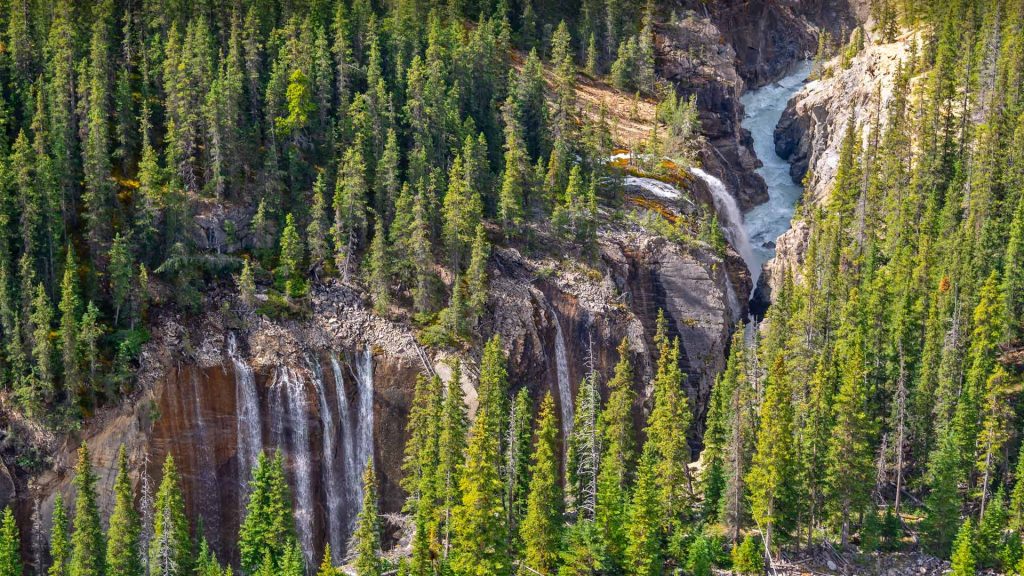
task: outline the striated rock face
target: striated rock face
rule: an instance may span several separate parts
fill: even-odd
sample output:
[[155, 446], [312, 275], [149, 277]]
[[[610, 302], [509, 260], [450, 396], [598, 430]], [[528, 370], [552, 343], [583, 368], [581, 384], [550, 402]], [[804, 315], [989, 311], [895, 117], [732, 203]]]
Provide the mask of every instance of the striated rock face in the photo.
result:
[[[898, 65], [910, 57], [911, 37], [904, 37], [893, 43], [869, 46], [854, 59], [849, 70], [839, 70], [836, 61], [829, 63], [835, 73], [830, 77], [808, 83], [790, 102], [775, 132], [776, 152], [792, 163], [791, 173], [795, 181], [802, 181], [809, 174], [803, 202], [812, 205], [827, 202], [838, 165], [839, 153], [846, 128], [851, 118], [865, 139], [871, 138], [872, 125], [885, 126], [884, 112], [891, 98]], [[795, 220], [792, 228], [778, 239], [775, 258], [767, 264], [759, 283], [757, 299], [770, 302], [771, 294], [788, 269], [798, 278], [810, 231], [806, 222]]]
[[[378, 472], [382, 506], [385, 512], [398, 512], [405, 497], [399, 486], [407, 417], [417, 375], [435, 373], [450, 378], [449, 362], [456, 357], [466, 364], [464, 385], [470, 410], [474, 409], [478, 359], [458, 350], [421, 349], [410, 326], [375, 316], [355, 291], [335, 281], [316, 288], [312, 294], [313, 313], [308, 320], [273, 321], [242, 311], [228, 298], [207, 301], [204, 316], [187, 320], [167, 313], [154, 322], [153, 338], [144, 349], [138, 392], [118, 406], [98, 415], [81, 434], [91, 449], [100, 483], [101, 507], [109, 514], [117, 451], [125, 444], [138, 489], [145, 474], [154, 490], [165, 455], [172, 454], [181, 473], [189, 514], [202, 520], [203, 534], [222, 559], [238, 560], [234, 544], [244, 506], [248, 472], [258, 452], [283, 451], [297, 514], [297, 533], [310, 559], [327, 542], [341, 554], [360, 502], [359, 483], [364, 458], [372, 458]], [[507, 353], [512, 388], [528, 387], [536, 401], [549, 389], [559, 405], [571, 401], [581, 379], [593, 369], [606, 381], [618, 359], [616, 347], [626, 337], [637, 374], [637, 421], [649, 406], [648, 383], [653, 374], [652, 340], [657, 310], [665, 309], [671, 335], [680, 337], [691, 408], [703, 415], [714, 377], [722, 370], [732, 328], [751, 288], [736, 255], [724, 260], [702, 248], [685, 248], [632, 227], [602, 231], [599, 258], [592, 267], [567, 260], [528, 257], [511, 248], [495, 248], [488, 308], [480, 331], [500, 334]], [[79, 439], [68, 438], [55, 449], [54, 466], [31, 480], [25, 502], [40, 501], [44, 525], [48, 525], [56, 493], [72, 496], [70, 484]]]

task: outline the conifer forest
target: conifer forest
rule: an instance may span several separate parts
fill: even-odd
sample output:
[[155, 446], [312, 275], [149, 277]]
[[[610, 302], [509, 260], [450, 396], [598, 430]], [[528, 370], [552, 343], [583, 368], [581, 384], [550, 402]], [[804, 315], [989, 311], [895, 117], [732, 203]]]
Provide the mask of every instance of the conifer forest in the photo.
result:
[[1024, 0], [0, 0], [0, 576], [399, 576], [1024, 575]]

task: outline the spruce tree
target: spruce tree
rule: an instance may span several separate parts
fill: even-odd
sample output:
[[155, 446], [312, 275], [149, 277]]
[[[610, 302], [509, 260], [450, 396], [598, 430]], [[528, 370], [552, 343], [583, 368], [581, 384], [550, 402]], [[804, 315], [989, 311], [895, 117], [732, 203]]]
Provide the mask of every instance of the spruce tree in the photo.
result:
[[751, 509], [754, 519], [763, 530], [766, 548], [771, 550], [778, 536], [787, 536], [795, 521], [797, 463], [793, 431], [793, 408], [791, 402], [790, 384], [780, 359], [769, 373], [769, 378], [765, 390], [765, 398], [760, 411], [760, 427], [758, 431], [757, 447], [746, 482], [749, 487]]
[[285, 226], [282, 232], [280, 242], [279, 268], [281, 276], [285, 283], [285, 291], [288, 296], [293, 297], [299, 296], [304, 292], [303, 269], [302, 265], [304, 256], [303, 242], [299, 236], [293, 214], [289, 213], [286, 217]]
[[558, 448], [557, 443], [558, 427], [553, 400], [549, 392], [542, 402], [538, 416], [537, 435], [530, 472], [530, 481], [527, 511], [520, 530], [520, 538], [524, 544], [523, 561], [529, 569], [523, 568], [519, 572], [526, 573], [534, 571], [546, 574], [554, 573], [558, 564], [558, 552], [561, 540], [563, 499], [559, 474]]
[[457, 361], [452, 368], [451, 377], [447, 383], [441, 418], [438, 446], [437, 487], [439, 508], [438, 513], [438, 521], [441, 526], [442, 542], [442, 557], [447, 558], [452, 542], [452, 516], [457, 505], [462, 499], [461, 487], [462, 465], [465, 458], [467, 431], [468, 427], [465, 402], [461, 379], [461, 366]]
[[101, 523], [96, 486], [97, 479], [93, 471], [90, 454], [87, 445], [83, 442], [78, 452], [78, 461], [75, 471], [74, 485], [76, 489], [75, 504], [74, 529], [71, 538], [71, 549], [68, 567], [68, 576], [101, 576], [106, 572], [104, 563], [106, 552]]
[[114, 485], [114, 509], [110, 517], [107, 538], [106, 576], [142, 576], [144, 572], [139, 546], [140, 530], [140, 520], [134, 506], [134, 494], [128, 472], [127, 454], [123, 444], [118, 453], [118, 471]]
[[367, 462], [363, 478], [363, 498], [362, 507], [357, 519], [353, 540], [355, 544], [355, 565], [356, 573], [360, 576], [380, 576], [384, 568], [380, 557], [381, 549], [380, 521], [378, 509], [376, 479], [372, 458]]
[[972, 576], [976, 574], [976, 562], [974, 550], [974, 534], [970, 518], [967, 518], [962, 524], [957, 534], [951, 559], [951, 574], [954, 576]]
[[657, 485], [655, 465], [657, 458], [654, 450], [646, 447], [638, 465], [635, 484], [628, 507], [628, 519], [624, 529], [627, 544], [624, 551], [624, 566], [626, 573], [641, 576], [652, 576], [662, 573], [661, 561], [662, 541], [660, 537], [660, 528], [659, 491]]
[[22, 576], [23, 571], [20, 554], [20, 546], [21, 540], [19, 531], [12, 511], [9, 507], [5, 507], [0, 522], [0, 576]]
[[475, 233], [471, 249], [471, 255], [466, 274], [467, 287], [468, 291], [467, 304], [468, 324], [472, 327], [476, 326], [484, 312], [488, 294], [487, 264], [490, 252], [490, 245], [486, 236], [485, 230], [482, 224], [478, 224]]
[[624, 338], [618, 346], [619, 359], [612, 378], [608, 383], [608, 399], [599, 419], [603, 449], [599, 470], [597, 500], [595, 519], [603, 554], [613, 569], [621, 565], [626, 544], [626, 524], [628, 484], [632, 476], [635, 453], [632, 412], [635, 395], [633, 388], [634, 378], [628, 339]]
[[386, 315], [390, 302], [391, 266], [387, 245], [386, 235], [382, 218], [379, 214], [376, 219], [373, 238], [371, 242], [366, 267], [367, 281], [374, 310], [381, 315]]
[[54, 498], [54, 507], [51, 522], [50, 546], [49, 550], [51, 562], [46, 576], [67, 576], [69, 572], [69, 562], [71, 546], [68, 535], [68, 522], [62, 496], [59, 492]]
[[75, 261], [73, 248], [69, 245], [66, 251], [65, 269], [61, 285], [61, 299], [59, 307], [61, 313], [60, 328], [65, 387], [77, 395], [81, 383], [78, 367], [78, 329], [79, 300], [77, 292], [77, 269]]
[[161, 481], [155, 498], [153, 533], [149, 551], [150, 573], [162, 576], [183, 576], [191, 573], [193, 566], [192, 545], [189, 522], [185, 512], [184, 498], [181, 491], [179, 475], [172, 456], [168, 454], [163, 465]]
[[461, 503], [453, 510], [451, 533], [452, 556], [451, 565], [457, 575], [500, 576], [509, 574], [512, 569], [511, 556], [507, 548], [508, 538], [503, 496], [504, 486], [499, 474], [500, 458], [499, 435], [494, 433], [492, 419], [487, 410], [495, 409], [492, 404], [481, 402], [481, 408], [470, 431], [465, 461], [460, 480]]
[[246, 507], [245, 517], [240, 527], [238, 543], [241, 567], [243, 572], [249, 574], [256, 573], [268, 559], [272, 567], [277, 566], [294, 536], [291, 498], [284, 471], [283, 456], [278, 451], [273, 458], [269, 458], [264, 454], [260, 454], [252, 474], [249, 497]]

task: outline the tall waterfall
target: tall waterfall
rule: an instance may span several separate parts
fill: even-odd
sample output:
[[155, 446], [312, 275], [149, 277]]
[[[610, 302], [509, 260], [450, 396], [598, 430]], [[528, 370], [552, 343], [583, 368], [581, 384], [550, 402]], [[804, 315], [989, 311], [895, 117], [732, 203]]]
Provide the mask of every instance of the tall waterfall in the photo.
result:
[[216, 472], [217, 468], [215, 455], [213, 451], [214, 445], [206, 424], [199, 387], [199, 375], [194, 372], [191, 381], [193, 388], [192, 392], [194, 413], [198, 438], [196, 443], [197, 449], [195, 456], [198, 467], [199, 482], [201, 489], [198, 496], [200, 516], [203, 520], [204, 532], [209, 544], [216, 550], [220, 550], [220, 523], [221, 515], [220, 510], [219, 483]]
[[559, 400], [562, 424], [563, 438], [567, 446], [572, 431], [574, 415], [573, 397], [568, 367], [567, 351], [564, 337], [559, 318], [552, 308], [550, 309], [555, 327], [555, 355], [559, 393]]
[[344, 512], [344, 491], [343, 478], [339, 478], [336, 460], [337, 447], [336, 440], [339, 430], [329, 403], [320, 362], [314, 357], [309, 360], [314, 384], [318, 399], [323, 438], [322, 445], [322, 476], [326, 499], [326, 514], [327, 540], [331, 547], [334, 560], [340, 560], [344, 547], [344, 533], [346, 527], [342, 516]]
[[[342, 455], [342, 480], [346, 489], [343, 494], [343, 498], [350, 498], [349, 488], [359, 484], [359, 473], [354, 446], [353, 418], [348, 398], [344, 386], [344, 380], [342, 368], [338, 359], [332, 356], [331, 361], [338, 404], [338, 420], [340, 424]], [[356, 504], [354, 502], [348, 501], [349, 509]]]
[[721, 220], [720, 224], [724, 226], [726, 234], [730, 243], [743, 259], [749, 270], [754, 271], [758, 266], [743, 220], [743, 216], [735, 199], [728, 191], [723, 182], [717, 178], [696, 167], [691, 167], [690, 171], [706, 183], [712, 194], [714, 204]]
[[355, 503], [354, 510], [360, 510], [363, 496], [362, 483], [362, 473], [369, 459], [373, 458], [373, 397], [374, 391], [372, 351], [368, 345], [360, 354], [356, 362], [355, 370], [358, 389], [355, 448], [357, 481], [350, 488], [355, 497]]
[[259, 399], [252, 368], [238, 354], [237, 339], [234, 333], [228, 333], [227, 352], [234, 366], [236, 391], [236, 408], [238, 479], [240, 487], [240, 507], [244, 510], [248, 493], [248, 486], [252, 470], [263, 450], [262, 433]]
[[[308, 410], [304, 382], [300, 375], [287, 366], [277, 370], [272, 397], [272, 414], [276, 419], [280, 417], [280, 423], [275, 422], [275, 439], [280, 446], [284, 445], [292, 467], [292, 485], [294, 489], [294, 515], [296, 528], [307, 565], [312, 565], [314, 554], [314, 515], [315, 509], [312, 479], [312, 465], [309, 433]], [[286, 423], [289, 434], [285, 435], [284, 430], [277, 427]]]

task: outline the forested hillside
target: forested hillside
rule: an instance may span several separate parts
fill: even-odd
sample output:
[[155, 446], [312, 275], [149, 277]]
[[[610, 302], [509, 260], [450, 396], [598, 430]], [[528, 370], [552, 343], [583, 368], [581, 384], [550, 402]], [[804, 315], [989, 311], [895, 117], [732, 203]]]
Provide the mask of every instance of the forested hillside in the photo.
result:
[[[698, 131], [709, 126], [706, 91], [663, 76], [675, 58], [714, 62], [708, 46], [686, 53], [665, 39], [741, 13], [730, 4], [620, 0], [303, 1], [9, 0], [0, 13], [0, 407], [7, 421], [74, 444], [96, 415], [140, 398], [140, 356], [158, 326], [220, 317], [230, 331], [302, 329], [343, 289], [365, 298], [367, 313], [352, 330], [408, 331], [424, 373], [408, 379], [410, 408], [377, 429], [401, 429], [402, 444], [342, 456], [327, 437], [356, 441], [327, 415], [349, 399], [335, 354], [330, 401], [323, 374], [316, 374], [320, 403], [313, 407], [288, 366], [269, 385], [282, 394], [268, 443], [239, 419], [235, 443], [257, 438], [254, 453], [199, 462], [214, 481], [239, 468], [238, 511], [204, 510], [216, 497], [181, 490], [185, 482], [168, 447], [157, 487], [122, 448], [111, 493], [103, 495], [84, 434], [68, 505], [59, 488], [33, 501], [30, 523], [7, 508], [0, 523], [0, 576], [283, 575], [379, 574], [543, 575], [764, 573], [809, 550], [826, 550], [854, 568], [912, 551], [949, 560], [956, 576], [984, 569], [1024, 574], [1024, 473], [1018, 415], [1024, 360], [1024, 4], [1016, 0], [874, 0], [867, 23], [835, 39], [822, 27], [813, 77], [821, 82], [853, 66], [867, 44], [909, 44], [890, 96], [851, 113], [823, 195], [806, 198], [795, 218], [809, 231], [796, 262], [781, 262], [765, 318], [736, 323], [725, 366], [705, 399], [682, 367], [714, 364], [690, 356], [685, 338], [708, 319], [661, 313], [675, 299], [713, 300], [709, 294], [680, 293], [613, 239], [647, 237], [640, 250], [689, 249], [701, 265], [658, 267], [664, 277], [704, 271], [724, 279], [723, 319], [747, 309], [737, 301], [737, 244], [721, 206], [698, 190], [693, 164], [713, 156]], [[571, 383], [561, 321], [539, 281], [565, 270], [617, 294], [602, 339], [622, 338], [617, 350], [595, 351], [592, 331], [582, 376]], [[506, 346], [500, 335], [514, 314], [496, 310], [493, 282], [518, 286], [552, 318], [559, 348], [546, 370], [558, 372], [555, 394], [509, 375], [530, 349]], [[50, 466], [41, 449], [14, 434], [19, 466], [29, 476]], [[231, 333], [227, 351], [239, 382], [247, 374], [257, 421], [263, 399]], [[402, 489], [404, 503], [385, 517], [379, 469]], [[372, 340], [354, 375], [374, 393]], [[661, 179], [660, 195], [630, 192], [626, 177]], [[195, 404], [197, 436], [207, 440], [197, 385], [176, 404]], [[646, 281], [652, 295], [636, 295], [650, 322], [623, 303]], [[323, 447], [322, 456], [298, 458], [295, 439]], [[235, 520], [230, 543], [206, 521]], [[352, 540], [341, 543], [341, 518], [327, 517], [345, 507]], [[138, 409], [159, 425], [166, 402]], [[383, 451], [400, 456], [400, 480], [394, 479]], [[173, 353], [206, 354], [182, 337]], [[388, 389], [379, 402], [401, 405], [401, 389]], [[554, 269], [531, 268], [530, 259], [556, 258]], [[322, 429], [306, 429], [309, 413], [322, 418]], [[374, 417], [373, 397], [356, 416]], [[331, 476], [339, 459], [348, 477]], [[631, 282], [613, 279], [616, 265]]]

